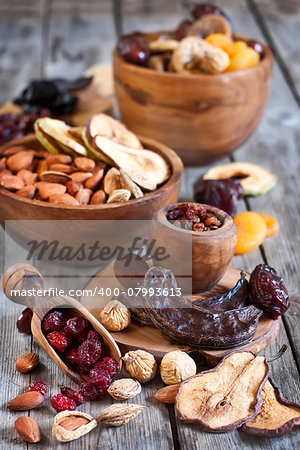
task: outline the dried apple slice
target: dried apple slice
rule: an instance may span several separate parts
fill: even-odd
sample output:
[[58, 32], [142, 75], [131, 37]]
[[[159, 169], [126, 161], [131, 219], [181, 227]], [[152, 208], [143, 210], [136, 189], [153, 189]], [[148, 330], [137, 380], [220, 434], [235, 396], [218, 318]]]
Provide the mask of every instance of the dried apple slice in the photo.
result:
[[119, 144], [135, 149], [139, 149], [143, 148], [141, 143], [137, 137], [133, 132], [129, 131], [125, 125], [118, 120], [114, 119], [106, 114], [101, 113], [94, 116], [90, 119], [87, 125], [87, 136], [91, 144], [94, 140], [97, 135], [103, 136]]
[[94, 145], [104, 157], [109, 159], [114, 163], [112, 164], [122, 170], [138, 185], [142, 188], [150, 191], [155, 190], [157, 186], [169, 178], [170, 172], [169, 166], [161, 156], [152, 151], [143, 149], [137, 150], [123, 146], [105, 137], [100, 136], [96, 136], [94, 140]]
[[87, 150], [84, 146], [71, 136], [69, 132], [71, 128], [65, 122], [55, 119], [46, 117], [38, 119], [38, 125], [41, 130], [49, 136], [53, 138], [63, 150], [63, 151], [67, 151], [68, 148], [70, 152], [74, 152], [82, 156], [87, 156]]
[[262, 396], [263, 402], [261, 410], [256, 417], [243, 425], [242, 430], [247, 433], [267, 437], [276, 437], [281, 436], [292, 429], [295, 425], [300, 425], [300, 405], [290, 402], [283, 397], [280, 391], [273, 381], [270, 379], [265, 382], [262, 392]]
[[268, 365], [266, 359], [261, 356], [256, 356], [250, 352], [235, 352], [225, 358], [213, 369], [201, 373], [193, 377], [182, 383], [176, 398], [176, 410], [179, 417], [183, 422], [201, 425], [206, 430], [214, 432], [229, 431], [238, 428], [244, 423], [255, 417], [260, 411], [262, 404], [262, 388], [268, 377]]
[[98, 161], [103, 161], [110, 165], [114, 164], [113, 163], [112, 161], [107, 158], [106, 158], [101, 154], [100, 154], [98, 150], [93, 147], [90, 142], [87, 135], [87, 131], [85, 128], [82, 132], [82, 139], [88, 151], [89, 156]]
[[34, 124], [34, 128], [36, 137], [43, 147], [48, 151], [53, 154], [58, 154], [60, 153], [60, 149], [55, 140], [46, 135], [40, 128], [37, 119]]

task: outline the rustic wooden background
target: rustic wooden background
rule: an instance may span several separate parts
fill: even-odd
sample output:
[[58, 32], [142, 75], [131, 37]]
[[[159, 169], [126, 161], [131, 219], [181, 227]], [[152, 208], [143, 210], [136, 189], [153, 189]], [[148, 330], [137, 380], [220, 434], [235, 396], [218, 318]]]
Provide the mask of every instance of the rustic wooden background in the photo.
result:
[[[260, 262], [266, 262], [275, 267], [285, 280], [292, 295], [292, 305], [282, 322], [279, 335], [265, 352], [267, 356], [276, 353], [284, 342], [290, 347], [283, 358], [271, 364], [271, 373], [287, 398], [300, 402], [299, 381], [299, 298], [300, 236], [299, 232], [300, 214], [299, 192], [300, 186], [299, 169], [300, 117], [299, 113], [300, 97], [300, 5], [299, 0], [219, 0], [214, 2], [223, 6], [232, 17], [234, 26], [237, 31], [267, 42], [274, 50], [275, 62], [272, 94], [263, 119], [257, 131], [234, 155], [230, 160], [255, 162], [278, 174], [278, 183], [270, 193], [260, 198], [251, 198], [239, 203], [241, 210], [248, 209], [273, 214], [278, 218], [281, 228], [280, 234], [267, 240], [260, 248], [245, 256], [234, 258], [233, 266], [251, 270]], [[92, 64], [110, 61], [111, 50], [118, 33], [136, 30], [152, 30], [175, 26], [186, 14], [192, 2], [185, 0], [105, 0], [0, 0], [0, 103], [16, 95], [30, 78], [45, 76], [77, 76]], [[50, 435], [54, 415], [48, 399], [42, 408], [29, 412], [40, 424], [44, 436], [37, 448], [57, 448], [80, 449], [93, 448], [116, 449], [187, 449], [266, 449], [279, 450], [300, 448], [299, 436], [296, 429], [281, 439], [268, 439], [251, 437], [237, 430], [223, 435], [205, 433], [195, 427], [182, 424], [175, 417], [173, 408], [161, 405], [153, 399], [153, 393], [163, 385], [159, 377], [143, 387], [142, 395], [132, 401], [147, 405], [143, 413], [127, 425], [117, 429], [100, 426], [91, 434], [70, 444], [58, 445]], [[51, 396], [59, 392], [59, 386], [70, 383], [51, 361], [28, 336], [20, 335], [16, 332], [15, 321], [22, 308], [8, 302], [1, 296], [0, 352], [2, 365], [0, 381], [1, 403], [1, 448], [32, 448], [18, 438], [14, 430], [14, 420], [21, 414], [7, 411], [4, 406], [9, 399], [23, 392], [30, 381], [43, 380], [49, 384]], [[21, 354], [32, 350], [39, 352], [41, 361], [40, 369], [30, 375], [21, 375], [15, 372], [15, 361]], [[186, 169], [180, 197], [184, 200], [191, 200], [193, 181], [204, 172], [203, 168]], [[109, 399], [100, 402], [88, 403], [81, 408], [96, 417], [104, 406], [110, 403]], [[2, 231], [0, 255], [4, 255]], [[0, 265], [3, 271], [3, 257]]]

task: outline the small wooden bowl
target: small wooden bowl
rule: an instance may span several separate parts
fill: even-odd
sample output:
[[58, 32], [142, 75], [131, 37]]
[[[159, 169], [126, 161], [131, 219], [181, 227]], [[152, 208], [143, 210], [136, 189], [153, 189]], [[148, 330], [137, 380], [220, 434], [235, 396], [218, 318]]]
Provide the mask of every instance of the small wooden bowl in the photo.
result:
[[[147, 138], [141, 138], [142, 143], [149, 149], [163, 156], [171, 168], [171, 176], [160, 188], [138, 199], [133, 199], [125, 203], [118, 203], [98, 205], [72, 206], [57, 205], [42, 201], [26, 199], [0, 187], [0, 221], [3, 226], [6, 220], [29, 220], [34, 221], [28, 227], [15, 225], [11, 222], [10, 230], [14, 233], [14, 238], [20, 241], [36, 239], [41, 232], [40, 220], [57, 221], [66, 221], [58, 224], [60, 236], [65, 236], [68, 241], [64, 245], [73, 245], [76, 241], [87, 242], [88, 236], [99, 236], [99, 228], [96, 221], [94, 227], [90, 221], [88, 232], [84, 220], [94, 221], [103, 220], [107, 221], [118, 220], [151, 220], [155, 212], [162, 207], [178, 200], [178, 194], [180, 189], [183, 171], [183, 166], [182, 162], [175, 152], [164, 145]], [[23, 138], [12, 141], [0, 147], [0, 156], [2, 151], [15, 145], [20, 145], [29, 149], [42, 150], [43, 148], [34, 135], [30, 135]], [[77, 221], [74, 230], [70, 227], [69, 220]], [[52, 225], [50, 223], [49, 236], [54, 235]], [[43, 230], [47, 236], [47, 228]]]
[[[153, 138], [168, 145], [177, 151], [186, 165], [205, 165], [218, 160], [230, 154], [238, 147], [245, 142], [257, 127], [262, 117], [268, 98], [271, 85], [273, 54], [268, 46], [261, 44], [265, 52], [263, 59], [257, 66], [249, 69], [215, 75], [203, 74], [195, 75], [161, 72], [128, 63], [114, 51], [113, 55], [115, 91], [123, 120], [130, 129], [139, 134]], [[248, 40], [245, 36], [235, 35], [236, 39]]]
[[184, 276], [187, 277], [192, 274], [192, 293], [196, 294], [209, 290], [215, 286], [222, 277], [229, 266], [235, 251], [237, 240], [237, 230], [233, 219], [225, 212], [217, 208], [207, 205], [202, 205], [210, 212], [216, 215], [223, 224], [219, 229], [203, 232], [195, 232], [179, 228], [169, 222], [166, 217], [166, 213], [177, 204], [173, 204], [162, 208], [155, 214], [152, 229], [151, 237], [156, 240], [156, 245], [164, 247], [169, 258], [163, 261], [159, 262], [159, 265], [171, 270], [176, 274], [183, 274], [183, 278], [178, 283], [184, 292], [190, 291], [191, 285], [190, 279], [184, 280]]

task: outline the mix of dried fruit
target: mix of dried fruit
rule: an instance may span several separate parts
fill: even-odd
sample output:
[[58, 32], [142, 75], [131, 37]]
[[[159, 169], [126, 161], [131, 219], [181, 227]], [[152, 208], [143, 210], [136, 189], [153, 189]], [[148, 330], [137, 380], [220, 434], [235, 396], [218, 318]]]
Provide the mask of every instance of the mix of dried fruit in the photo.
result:
[[42, 151], [31, 150], [20, 146], [14, 146], [4, 151], [0, 160], [0, 186], [5, 188], [23, 197], [67, 206], [76, 205], [94, 205], [107, 203], [126, 202], [132, 198], [140, 198], [147, 192], [155, 190], [171, 176], [169, 166], [161, 156], [154, 152], [143, 148], [138, 138], [132, 133], [120, 122], [104, 114], [99, 114], [90, 119], [87, 127], [77, 128], [72, 128], [62, 121], [49, 118], [37, 119], [34, 125], [37, 138], [46, 150]]
[[180, 203], [173, 206], [167, 211], [166, 216], [167, 218], [173, 225], [186, 230], [198, 232], [202, 232], [216, 230], [222, 226], [222, 221], [218, 218], [216, 214], [203, 205], [195, 203], [190, 203], [186, 202], [184, 203]]
[[117, 45], [118, 53], [129, 63], [140, 65], [161, 72], [168, 72], [198, 74], [202, 73], [215, 74], [247, 69], [256, 66], [264, 56], [263, 46], [256, 40], [243, 40], [234, 36], [230, 20], [223, 10], [216, 6], [209, 4], [195, 5], [192, 14], [192, 19], [183, 21], [176, 29], [165, 32], [149, 33], [136, 32], [121, 37]]

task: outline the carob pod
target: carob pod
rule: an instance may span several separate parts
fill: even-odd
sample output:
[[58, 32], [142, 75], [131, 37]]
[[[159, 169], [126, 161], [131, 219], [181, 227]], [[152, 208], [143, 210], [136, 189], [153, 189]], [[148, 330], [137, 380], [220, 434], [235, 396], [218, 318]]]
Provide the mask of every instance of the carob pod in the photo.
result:
[[[145, 276], [144, 285], [148, 294], [146, 295], [145, 300], [147, 311], [154, 325], [176, 341], [182, 343], [197, 347], [216, 348], [226, 348], [236, 346], [249, 340], [253, 337], [256, 331], [259, 317], [262, 315], [262, 311], [253, 305], [218, 313], [205, 310], [197, 306], [193, 307], [192, 302], [181, 296], [170, 297], [163, 294], [172, 290], [176, 293], [177, 285], [174, 274], [170, 271], [162, 268], [155, 267], [148, 270]], [[154, 291], [154, 295], [150, 296], [148, 292], [151, 287]], [[159, 291], [161, 295], [156, 295]]]
[[235, 286], [225, 294], [218, 297], [211, 297], [206, 299], [193, 302], [193, 306], [199, 306], [200, 308], [215, 312], [222, 312], [235, 309], [239, 309], [249, 304], [249, 284], [246, 278], [246, 274], [243, 270], [241, 273], [241, 278], [237, 282]]
[[233, 430], [255, 417], [260, 412], [262, 405], [262, 390], [269, 373], [268, 364], [265, 358], [261, 356], [256, 356], [250, 352], [235, 352], [226, 357], [213, 369], [201, 373], [185, 381], [181, 385], [176, 398], [176, 413], [183, 422], [200, 425], [203, 429], [213, 432], [221, 432]]
[[269, 378], [264, 385], [262, 392], [262, 397], [263, 401], [261, 411], [251, 420], [242, 426], [242, 430], [247, 433], [260, 436], [269, 437], [277, 437], [281, 436], [292, 429], [295, 425], [300, 425], [300, 405], [290, 402], [283, 397], [280, 391], [271, 378]]

